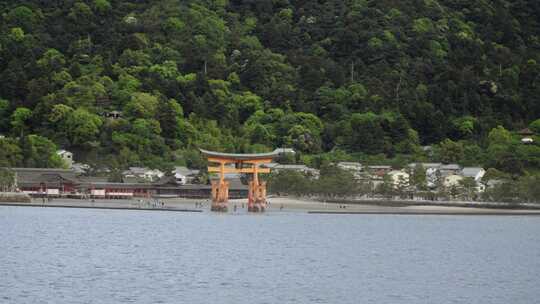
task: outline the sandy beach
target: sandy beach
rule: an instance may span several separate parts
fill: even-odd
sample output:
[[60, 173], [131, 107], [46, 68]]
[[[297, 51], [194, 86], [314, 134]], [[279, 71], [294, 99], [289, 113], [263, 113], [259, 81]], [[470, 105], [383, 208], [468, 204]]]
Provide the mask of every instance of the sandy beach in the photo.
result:
[[383, 206], [364, 204], [350, 204], [328, 203], [316, 201], [304, 200], [294, 198], [276, 197], [269, 199], [270, 203], [270, 210], [278, 209], [283, 205], [283, 210], [290, 210], [305, 211], [311, 213], [331, 213], [354, 214], [441, 214], [486, 215], [540, 215], [540, 210], [534, 209], [511, 209], [489, 208], [459, 207], [454, 206], [426, 205], [402, 206], [398, 207], [394, 206]]
[[[344, 214], [403, 214], [480, 215], [540, 215], [540, 209], [515, 209], [462, 207], [456, 206], [424, 205], [384, 206], [369, 204], [350, 204], [331, 203], [287, 197], [269, 197], [267, 212], [298, 212]], [[44, 207], [89, 208], [170, 211], [203, 212], [209, 212], [210, 199], [198, 199], [168, 198], [166, 199], [142, 199], [120, 200], [101, 199], [91, 200], [65, 199], [54, 199], [50, 201], [39, 199], [32, 199], [32, 203], [0, 203], [2, 205]], [[244, 212], [247, 205], [247, 199], [229, 200], [229, 213]]]

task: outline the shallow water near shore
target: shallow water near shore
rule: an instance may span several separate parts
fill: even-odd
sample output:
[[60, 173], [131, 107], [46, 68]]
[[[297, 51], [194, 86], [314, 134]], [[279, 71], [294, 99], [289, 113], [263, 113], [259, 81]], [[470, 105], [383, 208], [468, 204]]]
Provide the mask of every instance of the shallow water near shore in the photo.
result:
[[540, 297], [540, 218], [512, 216], [350, 215], [319, 215], [300, 213], [268, 213], [263, 215], [159, 212], [142, 211], [12, 207], [0, 206], [0, 303], [535, 303]]

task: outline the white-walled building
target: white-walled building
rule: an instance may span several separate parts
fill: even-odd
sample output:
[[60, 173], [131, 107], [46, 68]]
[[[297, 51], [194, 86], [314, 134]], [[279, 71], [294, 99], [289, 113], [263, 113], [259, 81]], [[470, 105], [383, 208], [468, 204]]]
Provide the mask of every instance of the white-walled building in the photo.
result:
[[143, 167], [129, 167], [129, 170], [124, 171], [123, 173], [124, 177], [129, 178], [140, 178], [149, 181], [154, 181], [159, 179], [164, 176], [164, 173], [157, 169], [151, 169]]
[[486, 172], [483, 168], [479, 167], [464, 167], [462, 170], [461, 175], [465, 177], [470, 177], [474, 179], [476, 183], [477, 182], [480, 182], [482, 178], [485, 174]]
[[72, 167], [71, 168], [75, 173], [80, 174], [84, 174], [88, 172], [89, 169], [90, 171], [90, 167], [88, 164], [80, 163], [73, 163]]
[[460, 175], [454, 174], [452, 174], [445, 177], [444, 176], [443, 185], [447, 188], [454, 187], [458, 187], [460, 182], [461, 181], [465, 178], [464, 177]]
[[461, 174], [464, 178], [465, 177], [473, 178], [476, 183], [476, 190], [479, 192], [484, 192], [486, 187], [485, 186], [481, 181], [486, 172], [483, 168], [479, 167], [464, 167], [462, 170]]
[[425, 169], [435, 168], [436, 169], [440, 168], [443, 164], [438, 162], [434, 163], [430, 163], [424, 162], [422, 163], [410, 163], [408, 166], [409, 169], [413, 170], [418, 166], [420, 166]]
[[439, 179], [441, 175], [440, 170], [439, 170], [443, 165], [444, 164], [436, 162], [438, 163], [412, 163], [408, 165], [409, 171], [413, 173], [417, 166], [421, 166], [425, 171], [426, 179], [426, 183], [427, 187], [431, 188], [435, 188], [437, 186]]
[[461, 172], [462, 168], [460, 165], [456, 164], [442, 164], [438, 169], [440, 173], [441, 176], [444, 177], [451, 175], [459, 175]]
[[524, 144], [533, 144], [534, 142], [533, 138], [529, 137], [525, 137], [521, 139], [521, 142]]
[[410, 181], [410, 176], [407, 172], [400, 170], [393, 170], [387, 173], [387, 174], [390, 178], [394, 186], [408, 186]]
[[181, 185], [190, 184], [192, 183], [195, 177], [195, 176], [199, 174], [199, 170], [192, 170], [182, 166], [176, 166], [172, 173], [173, 173], [175, 177], [176, 183]]
[[72, 168], [74, 162], [73, 157], [73, 153], [66, 150], [59, 150], [56, 152], [58, 156], [59, 155], [66, 165], [70, 168]]

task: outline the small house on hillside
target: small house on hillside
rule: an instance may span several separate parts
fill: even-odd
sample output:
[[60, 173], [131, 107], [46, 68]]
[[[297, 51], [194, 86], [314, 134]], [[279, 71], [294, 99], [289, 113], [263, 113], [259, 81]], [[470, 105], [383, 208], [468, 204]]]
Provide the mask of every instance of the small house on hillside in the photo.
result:
[[174, 175], [177, 184], [183, 185], [187, 184], [191, 184], [195, 178], [199, 173], [199, 170], [192, 170], [182, 166], [177, 166], [172, 172]]
[[425, 171], [426, 179], [426, 183], [429, 188], [435, 188], [438, 182], [441, 175], [440, 169], [443, 164], [441, 163], [435, 162], [437, 163], [412, 163], [408, 165], [409, 173], [413, 173], [415, 169], [419, 166], [421, 166]]
[[124, 178], [131, 179], [143, 179], [147, 181], [155, 181], [159, 179], [164, 176], [164, 173], [159, 170], [155, 169], [151, 169], [143, 167], [129, 167], [129, 169], [123, 172], [123, 174]]
[[409, 163], [407, 167], [411, 170], [413, 170], [419, 166], [420, 166], [426, 170], [432, 168], [438, 169], [439, 168], [442, 166], [442, 163]]
[[359, 171], [363, 170], [363, 166], [358, 162], [338, 162], [337, 166], [342, 169], [346, 170]]
[[371, 166], [367, 166], [367, 169], [370, 175], [371, 175], [371, 179], [380, 179], [382, 180], [385, 174], [386, 175], [388, 172], [392, 171], [392, 167], [391, 166], [383, 165], [373, 165]]
[[516, 133], [520, 135], [523, 136], [531, 136], [535, 134], [533, 131], [528, 128], [525, 128], [521, 130]]
[[90, 170], [90, 166], [88, 164], [80, 163], [73, 163], [72, 167], [71, 167], [74, 172], [78, 174], [85, 174]]
[[437, 169], [440, 171], [440, 175], [443, 177], [451, 175], [458, 175], [461, 171], [462, 169], [460, 165], [456, 164], [443, 164]]
[[464, 167], [462, 170], [461, 175], [465, 177], [470, 177], [474, 179], [476, 183], [477, 182], [480, 182], [482, 178], [485, 174], [486, 172], [483, 168], [479, 167]]
[[115, 111], [110, 111], [102, 112], [101, 115], [103, 117], [112, 120], [116, 120], [122, 118], [123, 114], [121, 111], [119, 111], [113, 110]]
[[320, 171], [316, 169], [312, 168], [309, 167], [305, 165], [287, 164], [271, 163], [267, 163], [269, 164], [264, 164], [263, 167], [268, 168], [269, 168], [274, 172], [289, 171], [293, 171], [302, 173], [309, 177], [316, 179], [318, 179], [320, 175]]
[[355, 179], [361, 179], [362, 177], [363, 166], [358, 162], [339, 162], [337, 165], [338, 168], [349, 171], [350, 172], [354, 175]]
[[531, 130], [528, 127], [517, 132], [518, 135], [522, 136], [521, 141], [521, 143], [526, 144], [532, 144], [534, 143], [534, 139], [531, 137], [536, 134]]
[[383, 183], [383, 179], [386, 174], [392, 171], [392, 167], [391, 166], [381, 165], [373, 165], [371, 166], [367, 166], [366, 171], [369, 182], [372, 186], [372, 189], [376, 189], [379, 185]]
[[521, 139], [521, 142], [524, 144], [532, 144], [534, 143], [534, 139], [530, 137], [525, 137]]
[[464, 178], [463, 176], [455, 174], [452, 174], [445, 177], [444, 178], [443, 185], [448, 188], [453, 187], [458, 187], [460, 183]]
[[484, 192], [486, 187], [481, 181], [486, 172], [483, 168], [479, 167], [464, 167], [462, 170], [461, 175], [465, 178], [473, 178], [476, 184], [476, 191], [479, 192]]
[[57, 153], [68, 167], [71, 168], [72, 168], [74, 162], [73, 157], [73, 153], [66, 150], [58, 150]]
[[408, 186], [409, 185], [410, 175], [407, 173], [401, 170], [393, 170], [387, 173], [387, 174], [390, 178], [394, 187], [404, 186]]

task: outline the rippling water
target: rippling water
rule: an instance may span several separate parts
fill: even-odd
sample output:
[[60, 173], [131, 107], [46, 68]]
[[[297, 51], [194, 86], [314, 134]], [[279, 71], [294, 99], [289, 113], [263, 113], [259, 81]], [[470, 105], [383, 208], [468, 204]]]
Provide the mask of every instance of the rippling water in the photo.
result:
[[0, 303], [323, 303], [538, 303], [540, 299], [540, 217], [343, 215], [312, 215], [297, 213], [270, 213], [263, 215], [224, 215], [220, 214], [10, 207], [0, 207]]

